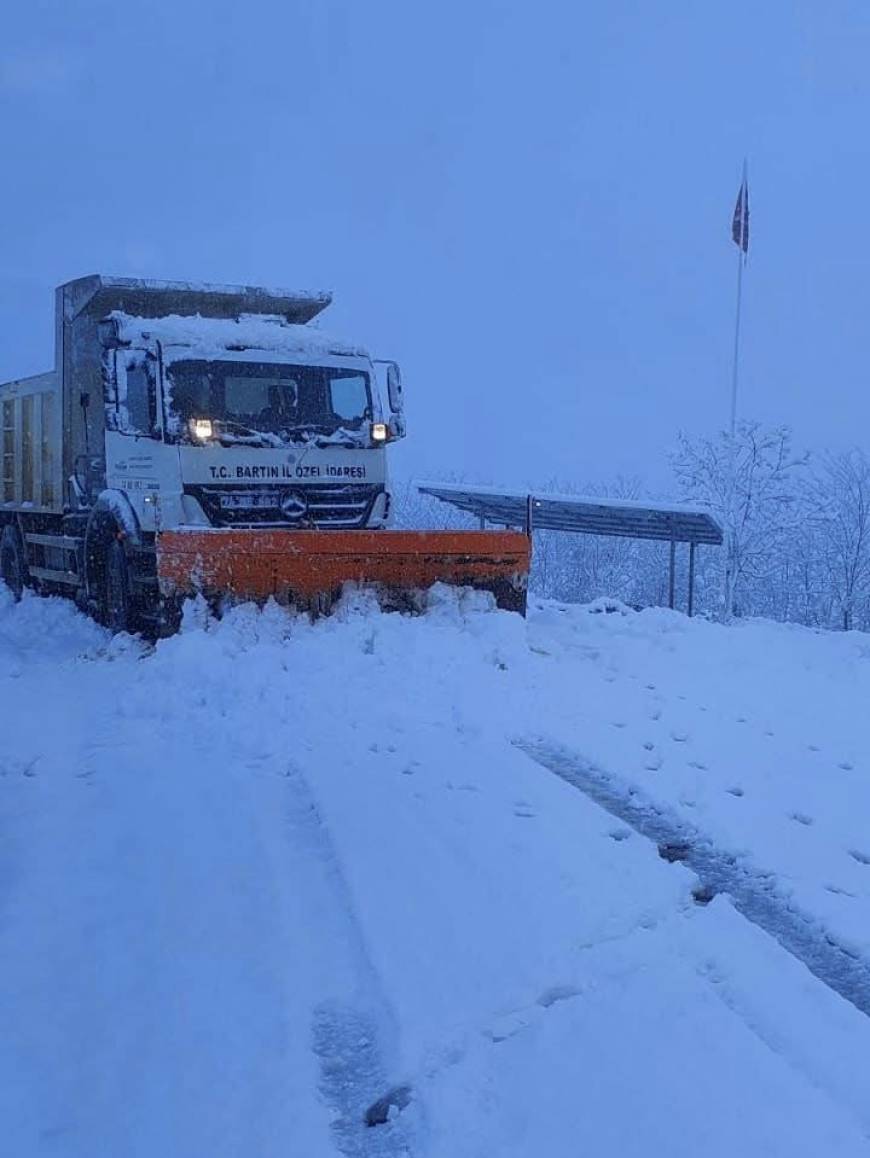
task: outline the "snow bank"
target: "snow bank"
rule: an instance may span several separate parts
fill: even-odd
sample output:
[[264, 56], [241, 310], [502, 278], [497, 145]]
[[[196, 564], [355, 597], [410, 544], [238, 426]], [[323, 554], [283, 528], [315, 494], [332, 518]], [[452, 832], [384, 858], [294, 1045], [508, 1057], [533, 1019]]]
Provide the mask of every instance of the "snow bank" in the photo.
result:
[[[694, 875], [512, 745], [517, 736], [549, 734], [702, 823], [774, 872], [801, 871], [802, 902], [812, 901], [812, 874], [837, 872], [868, 782], [859, 752], [851, 752], [850, 814], [835, 771], [793, 758], [811, 731], [820, 753], [857, 743], [867, 660], [859, 642], [753, 624], [729, 631], [667, 613], [601, 615], [550, 604], [534, 606], [529, 620], [489, 610], [485, 598], [442, 591], [425, 617], [384, 615], [360, 592], [316, 624], [277, 608], [237, 607], [218, 623], [190, 604], [180, 635], [155, 647], [113, 640], [58, 601], [0, 602], [0, 695], [5, 714], [0, 803], [1, 960], [0, 1109], [10, 1152], [26, 1154], [51, 1146], [66, 1156], [356, 1154], [526, 1157], [530, 1155], [862, 1155], [870, 1152], [864, 1073], [870, 1056], [868, 1020], [719, 897], [704, 908], [693, 903]], [[362, 1126], [364, 1108], [395, 1086], [409, 1086], [412, 1100], [383, 1127]], [[804, 791], [831, 808], [808, 824], [780, 817]], [[814, 860], [792, 859], [783, 832], [817, 838]]]
[[[586, 615], [582, 610], [541, 605], [532, 623], [541, 663], [521, 699], [535, 698], [539, 721], [546, 705], [546, 724], [529, 729], [559, 741], [629, 788], [633, 785], [761, 873], [774, 872], [780, 890], [824, 923], [850, 950], [870, 956], [870, 850], [863, 818], [870, 805], [870, 755], [862, 706], [870, 695], [870, 640], [865, 634], [820, 632], [761, 620], [727, 627], [662, 610], [607, 616]], [[572, 687], [577, 698], [551, 695], [553, 680]]]

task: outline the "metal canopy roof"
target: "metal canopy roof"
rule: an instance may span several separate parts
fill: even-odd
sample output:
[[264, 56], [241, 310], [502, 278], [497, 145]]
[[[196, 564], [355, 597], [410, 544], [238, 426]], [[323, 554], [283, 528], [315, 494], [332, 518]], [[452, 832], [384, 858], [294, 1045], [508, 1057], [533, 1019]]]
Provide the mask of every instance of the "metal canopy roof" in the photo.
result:
[[723, 533], [715, 519], [706, 510], [680, 505], [668, 506], [655, 503], [579, 496], [538, 495], [499, 491], [487, 488], [471, 488], [458, 484], [417, 483], [418, 492], [430, 495], [488, 522], [511, 526], [526, 527], [530, 513], [533, 528], [601, 535], [697, 544], [722, 545]]

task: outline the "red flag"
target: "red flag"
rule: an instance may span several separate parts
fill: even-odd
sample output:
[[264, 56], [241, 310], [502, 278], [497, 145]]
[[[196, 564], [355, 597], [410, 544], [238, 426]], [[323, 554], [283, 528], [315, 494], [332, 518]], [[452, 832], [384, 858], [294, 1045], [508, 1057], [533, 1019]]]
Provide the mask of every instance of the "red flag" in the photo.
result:
[[738, 194], [732, 222], [732, 239], [742, 250], [744, 254], [748, 254], [749, 234], [749, 217], [748, 182], [744, 175]]

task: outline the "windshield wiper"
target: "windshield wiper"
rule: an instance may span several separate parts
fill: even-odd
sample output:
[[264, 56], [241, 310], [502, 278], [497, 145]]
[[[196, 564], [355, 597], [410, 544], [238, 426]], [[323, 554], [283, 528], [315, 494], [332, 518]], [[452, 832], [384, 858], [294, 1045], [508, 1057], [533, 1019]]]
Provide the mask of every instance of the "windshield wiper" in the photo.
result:
[[354, 432], [340, 426], [337, 430], [316, 434], [314, 438], [315, 445], [319, 447], [335, 446], [356, 447], [363, 445], [363, 437], [361, 432]]
[[[231, 420], [222, 419], [214, 421], [218, 431], [215, 436], [218, 441], [237, 442], [253, 445], [259, 444], [263, 446], [273, 447], [282, 444], [279, 437], [269, 432], [260, 431]], [[240, 432], [240, 436], [236, 437], [228, 431], [224, 432], [221, 428], [232, 428]]]

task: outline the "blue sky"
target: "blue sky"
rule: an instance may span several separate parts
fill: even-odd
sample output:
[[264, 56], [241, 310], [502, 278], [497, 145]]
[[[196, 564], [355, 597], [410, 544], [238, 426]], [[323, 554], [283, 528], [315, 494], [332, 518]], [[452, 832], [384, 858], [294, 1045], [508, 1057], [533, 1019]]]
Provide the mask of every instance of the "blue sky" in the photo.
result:
[[667, 478], [664, 456], [679, 426], [702, 433], [727, 423], [736, 267], [728, 229], [744, 153], [749, 157], [753, 237], [746, 282], [740, 414], [793, 425], [799, 441], [815, 447], [852, 445], [868, 426], [867, 374], [870, 171], [865, 135], [870, 112], [870, 8], [859, 2], [628, 2], [449, 0], [430, 6], [378, 0], [118, 4], [101, 0], [31, 1], [6, 11], [0, 55], [0, 240], [0, 377], [40, 371], [52, 362], [52, 286], [87, 271], [333, 289], [329, 325], [404, 363], [410, 434], [396, 454], [400, 473], [453, 472], [483, 481], [580, 483], [635, 472], [657, 487]]

